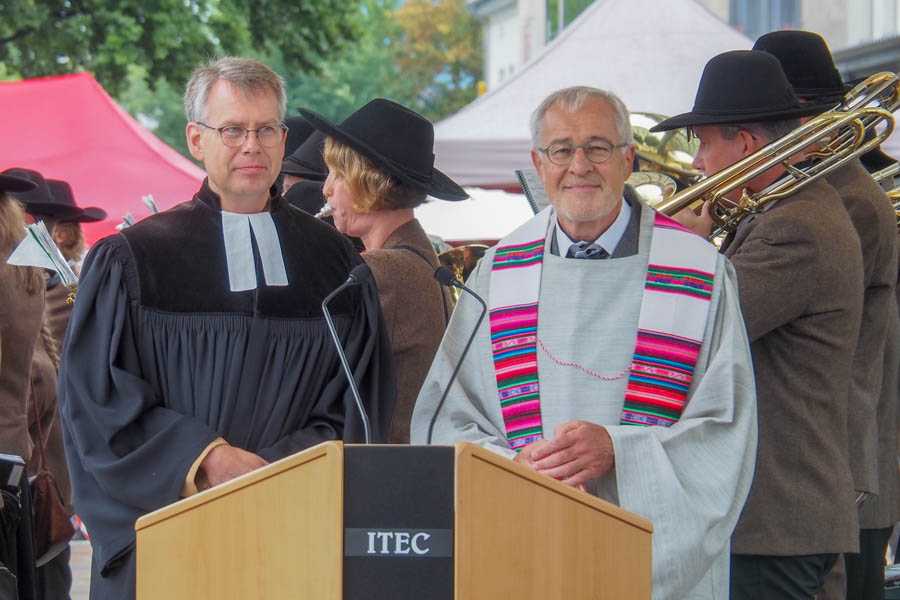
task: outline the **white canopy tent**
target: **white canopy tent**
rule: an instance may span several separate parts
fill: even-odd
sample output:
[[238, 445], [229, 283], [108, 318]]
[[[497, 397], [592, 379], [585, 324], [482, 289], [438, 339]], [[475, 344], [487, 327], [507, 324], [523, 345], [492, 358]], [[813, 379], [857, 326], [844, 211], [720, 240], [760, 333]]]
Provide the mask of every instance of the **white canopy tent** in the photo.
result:
[[609, 90], [617, 94], [631, 110], [672, 115], [690, 110], [703, 67], [710, 58], [724, 51], [751, 48], [752, 42], [693, 0], [597, 0], [539, 55], [505, 83], [434, 126], [436, 166], [463, 186], [516, 186], [514, 170], [530, 167], [530, 143], [529, 121], [531, 113], [546, 96], [558, 89], [575, 85], [589, 85]]
[[534, 215], [529, 203], [523, 194], [513, 194], [498, 190], [489, 190], [477, 188], [467, 188], [466, 192], [471, 196], [467, 200], [452, 202], [429, 198], [429, 201], [415, 209], [415, 215], [427, 233], [439, 237], [448, 242], [464, 242], [500, 240]]

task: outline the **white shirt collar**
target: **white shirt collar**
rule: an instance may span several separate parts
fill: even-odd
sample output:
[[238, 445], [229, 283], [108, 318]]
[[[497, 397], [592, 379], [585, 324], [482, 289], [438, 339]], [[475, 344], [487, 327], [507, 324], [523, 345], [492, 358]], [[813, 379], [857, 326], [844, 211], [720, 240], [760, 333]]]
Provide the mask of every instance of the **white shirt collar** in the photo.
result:
[[[626, 200], [623, 197], [619, 212], [615, 220], [593, 243], [598, 244], [611, 256], [621, 240], [628, 226], [630, 220], [632, 209]], [[563, 257], [567, 256], [569, 248], [577, 242], [569, 237], [560, 225], [557, 215], [556, 225], [557, 235], [557, 242], [560, 254], [559, 255]]]
[[266, 212], [248, 214], [230, 212], [222, 210], [222, 226], [230, 288], [233, 293], [256, 289], [258, 285], [251, 238], [255, 238], [259, 252], [265, 280], [267, 286], [287, 286], [288, 282], [278, 233], [270, 213]]

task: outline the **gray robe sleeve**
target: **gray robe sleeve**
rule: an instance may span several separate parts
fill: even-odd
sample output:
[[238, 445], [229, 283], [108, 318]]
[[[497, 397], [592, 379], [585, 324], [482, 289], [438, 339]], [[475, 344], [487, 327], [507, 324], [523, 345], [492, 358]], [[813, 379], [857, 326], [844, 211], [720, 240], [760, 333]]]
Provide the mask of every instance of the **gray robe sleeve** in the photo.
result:
[[[650, 519], [654, 524], [653, 563], [653, 598], [715, 597], [714, 590], [695, 589], [716, 560], [727, 560], [730, 539], [749, 491], [754, 472], [757, 442], [757, 419], [754, 377], [748, 340], [741, 314], [734, 267], [723, 257], [719, 257], [717, 283], [703, 348], [685, 410], [677, 423], [670, 427], [608, 426], [616, 456], [615, 481], [620, 506]], [[727, 590], [727, 583], [705, 580], [704, 584]]]
[[217, 435], [200, 421], [167, 408], [141, 374], [130, 298], [126, 286], [125, 266], [115, 243], [108, 239], [97, 245], [86, 261], [67, 333], [60, 370], [59, 389], [60, 414], [68, 434], [66, 438], [70, 462], [74, 457], [112, 500], [144, 511], [154, 510], [179, 499], [181, 488], [192, 463]]

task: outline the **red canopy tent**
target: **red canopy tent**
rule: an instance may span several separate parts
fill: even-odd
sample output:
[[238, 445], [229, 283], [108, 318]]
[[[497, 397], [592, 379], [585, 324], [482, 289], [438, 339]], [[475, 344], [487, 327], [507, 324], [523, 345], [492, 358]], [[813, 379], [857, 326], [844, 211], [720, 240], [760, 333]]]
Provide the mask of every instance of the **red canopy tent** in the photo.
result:
[[106, 221], [83, 224], [87, 244], [112, 233], [125, 214], [131, 212], [137, 220], [149, 214], [141, 199], [150, 193], [161, 210], [191, 198], [205, 175], [203, 171], [160, 140], [137, 122], [113, 100], [88, 72], [77, 74], [0, 83], [0, 170], [13, 167], [36, 169], [48, 178], [62, 179], [70, 182], [79, 206], [99, 206], [108, 212]]

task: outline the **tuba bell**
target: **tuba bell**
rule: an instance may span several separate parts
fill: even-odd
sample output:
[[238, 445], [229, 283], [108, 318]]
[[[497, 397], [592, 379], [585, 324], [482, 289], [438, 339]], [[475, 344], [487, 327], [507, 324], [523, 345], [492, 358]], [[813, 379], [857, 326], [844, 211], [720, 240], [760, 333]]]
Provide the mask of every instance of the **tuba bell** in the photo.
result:
[[[453, 247], [438, 254], [438, 259], [441, 265], [448, 267], [459, 281], [465, 282], [480, 260], [489, 248], [487, 245], [479, 244], [469, 244]], [[455, 302], [459, 300], [460, 290], [455, 287], [451, 287], [451, 294]]]
[[699, 146], [698, 141], [689, 137], [684, 130], [675, 130], [664, 132], [651, 132], [650, 128], [665, 120], [665, 116], [656, 113], [632, 112], [629, 118], [633, 136], [636, 157], [635, 174], [644, 172], [659, 173], [674, 181], [679, 189], [690, 186], [701, 178], [702, 173], [693, 168], [692, 163]]

